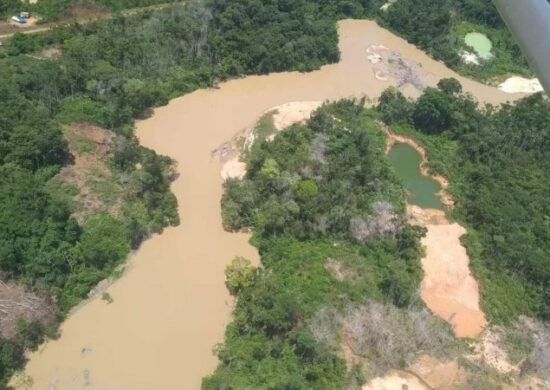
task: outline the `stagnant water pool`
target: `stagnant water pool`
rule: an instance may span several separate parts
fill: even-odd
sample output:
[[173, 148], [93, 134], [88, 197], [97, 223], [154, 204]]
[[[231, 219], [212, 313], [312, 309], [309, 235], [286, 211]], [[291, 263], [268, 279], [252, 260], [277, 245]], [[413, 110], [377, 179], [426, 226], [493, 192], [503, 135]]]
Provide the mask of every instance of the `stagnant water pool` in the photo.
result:
[[422, 174], [420, 170], [421, 156], [413, 147], [405, 143], [396, 143], [391, 149], [388, 156], [390, 161], [397, 173], [405, 183], [407, 191], [409, 195], [408, 202], [411, 204], [417, 205], [423, 208], [445, 209], [437, 193], [442, 189], [438, 182]]
[[480, 58], [485, 59], [490, 59], [492, 56], [491, 49], [492, 51], [492, 44], [488, 37], [481, 33], [473, 32], [465, 35], [465, 42], [468, 46], [472, 47]]

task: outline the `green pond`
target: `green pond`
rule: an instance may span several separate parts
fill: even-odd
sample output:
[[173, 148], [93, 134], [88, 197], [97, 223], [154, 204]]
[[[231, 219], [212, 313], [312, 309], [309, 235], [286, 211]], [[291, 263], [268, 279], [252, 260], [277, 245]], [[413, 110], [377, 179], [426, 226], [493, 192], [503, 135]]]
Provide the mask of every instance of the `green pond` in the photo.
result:
[[465, 35], [465, 42], [468, 46], [472, 47], [480, 58], [484, 59], [488, 59], [492, 57], [492, 53], [491, 52], [492, 48], [492, 44], [488, 37], [481, 33], [473, 32]]
[[408, 201], [411, 204], [417, 205], [423, 208], [427, 208], [444, 209], [444, 205], [441, 202], [437, 194], [441, 189], [439, 183], [432, 179], [421, 174], [420, 170], [421, 156], [414, 148], [407, 144], [403, 143], [396, 143], [391, 149], [388, 156], [391, 163], [397, 173], [405, 183], [408, 194], [409, 194]]

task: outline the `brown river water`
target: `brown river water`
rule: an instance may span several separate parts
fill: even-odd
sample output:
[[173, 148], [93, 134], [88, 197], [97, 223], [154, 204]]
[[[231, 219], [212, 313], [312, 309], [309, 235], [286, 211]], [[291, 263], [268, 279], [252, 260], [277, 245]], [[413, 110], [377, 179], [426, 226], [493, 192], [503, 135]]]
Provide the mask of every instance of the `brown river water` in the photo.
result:
[[[249, 235], [225, 233], [222, 228], [220, 210], [221, 187], [220, 162], [211, 158], [211, 152], [241, 130], [250, 125], [268, 108], [292, 101], [335, 100], [340, 98], [368, 96], [375, 99], [387, 86], [396, 84], [393, 77], [380, 77], [380, 64], [374, 64], [367, 59], [367, 49], [375, 44], [399, 53], [406, 60], [417, 64], [415, 70], [426, 85], [434, 85], [440, 77], [455, 77], [461, 81], [465, 89], [482, 102], [499, 103], [522, 96], [506, 94], [494, 88], [460, 77], [416, 48], [370, 21], [347, 20], [339, 23], [341, 62], [310, 73], [281, 73], [264, 76], [252, 76], [223, 83], [216, 89], [200, 90], [173, 100], [167, 106], [157, 108], [151, 118], [137, 123], [137, 134], [142, 144], [177, 160], [180, 175], [171, 188], [178, 198], [181, 224], [149, 239], [129, 260], [127, 273], [106, 290], [115, 301], [109, 304], [97, 297], [80, 306], [62, 325], [60, 338], [47, 343], [30, 356], [25, 375], [27, 379], [19, 378], [19, 388], [58, 390], [97, 389], [106, 390], [199, 389], [202, 377], [215, 370], [217, 360], [212, 351], [213, 345], [222, 341], [225, 327], [230, 320], [232, 301], [224, 285], [224, 269], [234, 256], [241, 255], [258, 261], [258, 253], [248, 242]], [[411, 85], [402, 89], [410, 96], [417, 96], [419, 92]]]

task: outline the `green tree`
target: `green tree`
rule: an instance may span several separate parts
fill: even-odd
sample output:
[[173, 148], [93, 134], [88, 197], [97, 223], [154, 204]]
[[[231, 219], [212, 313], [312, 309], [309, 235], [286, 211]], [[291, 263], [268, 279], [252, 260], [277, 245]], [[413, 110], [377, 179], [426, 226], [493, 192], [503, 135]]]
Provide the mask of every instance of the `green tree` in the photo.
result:
[[462, 86], [459, 81], [454, 78], [443, 78], [438, 82], [437, 87], [442, 91], [450, 95], [458, 94], [462, 92]]
[[383, 91], [379, 99], [377, 109], [381, 112], [383, 121], [388, 124], [390, 123], [404, 121], [409, 121], [412, 115], [414, 108], [413, 103], [404, 97], [404, 96], [397, 88], [390, 87]]
[[251, 266], [251, 261], [242, 257], [237, 257], [225, 268], [226, 282], [228, 288], [233, 295], [237, 295], [242, 289], [250, 288], [254, 284], [256, 277], [256, 269]]
[[427, 88], [421, 97], [417, 100], [413, 114], [413, 120], [416, 127], [428, 134], [434, 134], [441, 133], [450, 128], [453, 123], [453, 105], [448, 95], [438, 90], [431, 88]]
[[296, 189], [296, 195], [297, 199], [303, 202], [307, 202], [312, 200], [317, 197], [318, 193], [318, 187], [314, 180], [307, 179], [299, 182]]
[[129, 251], [128, 234], [126, 227], [123, 221], [119, 220], [104, 212], [89, 217], [84, 224], [82, 236], [76, 247], [77, 252], [87, 266], [101, 268], [115, 265], [116, 263], [125, 258]]

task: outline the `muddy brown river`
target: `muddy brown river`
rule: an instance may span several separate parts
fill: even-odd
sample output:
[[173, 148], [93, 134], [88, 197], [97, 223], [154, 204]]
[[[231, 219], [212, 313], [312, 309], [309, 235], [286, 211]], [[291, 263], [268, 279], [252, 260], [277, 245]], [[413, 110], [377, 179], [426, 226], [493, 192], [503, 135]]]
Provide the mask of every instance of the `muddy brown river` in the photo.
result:
[[[248, 235], [224, 233], [221, 225], [220, 200], [222, 193], [219, 161], [211, 159], [211, 151], [257, 119], [267, 108], [293, 101], [335, 100], [346, 97], [367, 95], [373, 99], [399, 78], [399, 72], [368, 58], [367, 51], [373, 45], [384, 45], [376, 50], [399, 55], [411, 64], [416, 84], [420, 80], [427, 85], [434, 85], [440, 77], [456, 77], [479, 101], [497, 103], [522, 96], [506, 94], [494, 88], [460, 77], [416, 48], [370, 21], [347, 21], [339, 23], [341, 62], [307, 74], [294, 72], [248, 77], [223, 83], [217, 89], [201, 90], [173, 100], [165, 107], [157, 108], [152, 118], [137, 123], [137, 134], [142, 144], [177, 160], [180, 175], [171, 188], [178, 198], [181, 224], [149, 239], [130, 259], [128, 272], [107, 290], [115, 301], [109, 304], [97, 297], [75, 310], [63, 324], [61, 337], [44, 345], [32, 355], [26, 369], [26, 379], [19, 377], [19, 388], [59, 390], [95, 389], [106, 390], [199, 389], [202, 377], [215, 370], [217, 360], [212, 351], [213, 345], [222, 341], [225, 326], [230, 320], [232, 301], [224, 285], [224, 268], [237, 254], [258, 261], [257, 251], [248, 244]], [[420, 91], [410, 85], [402, 87], [406, 94], [416, 97]]]

